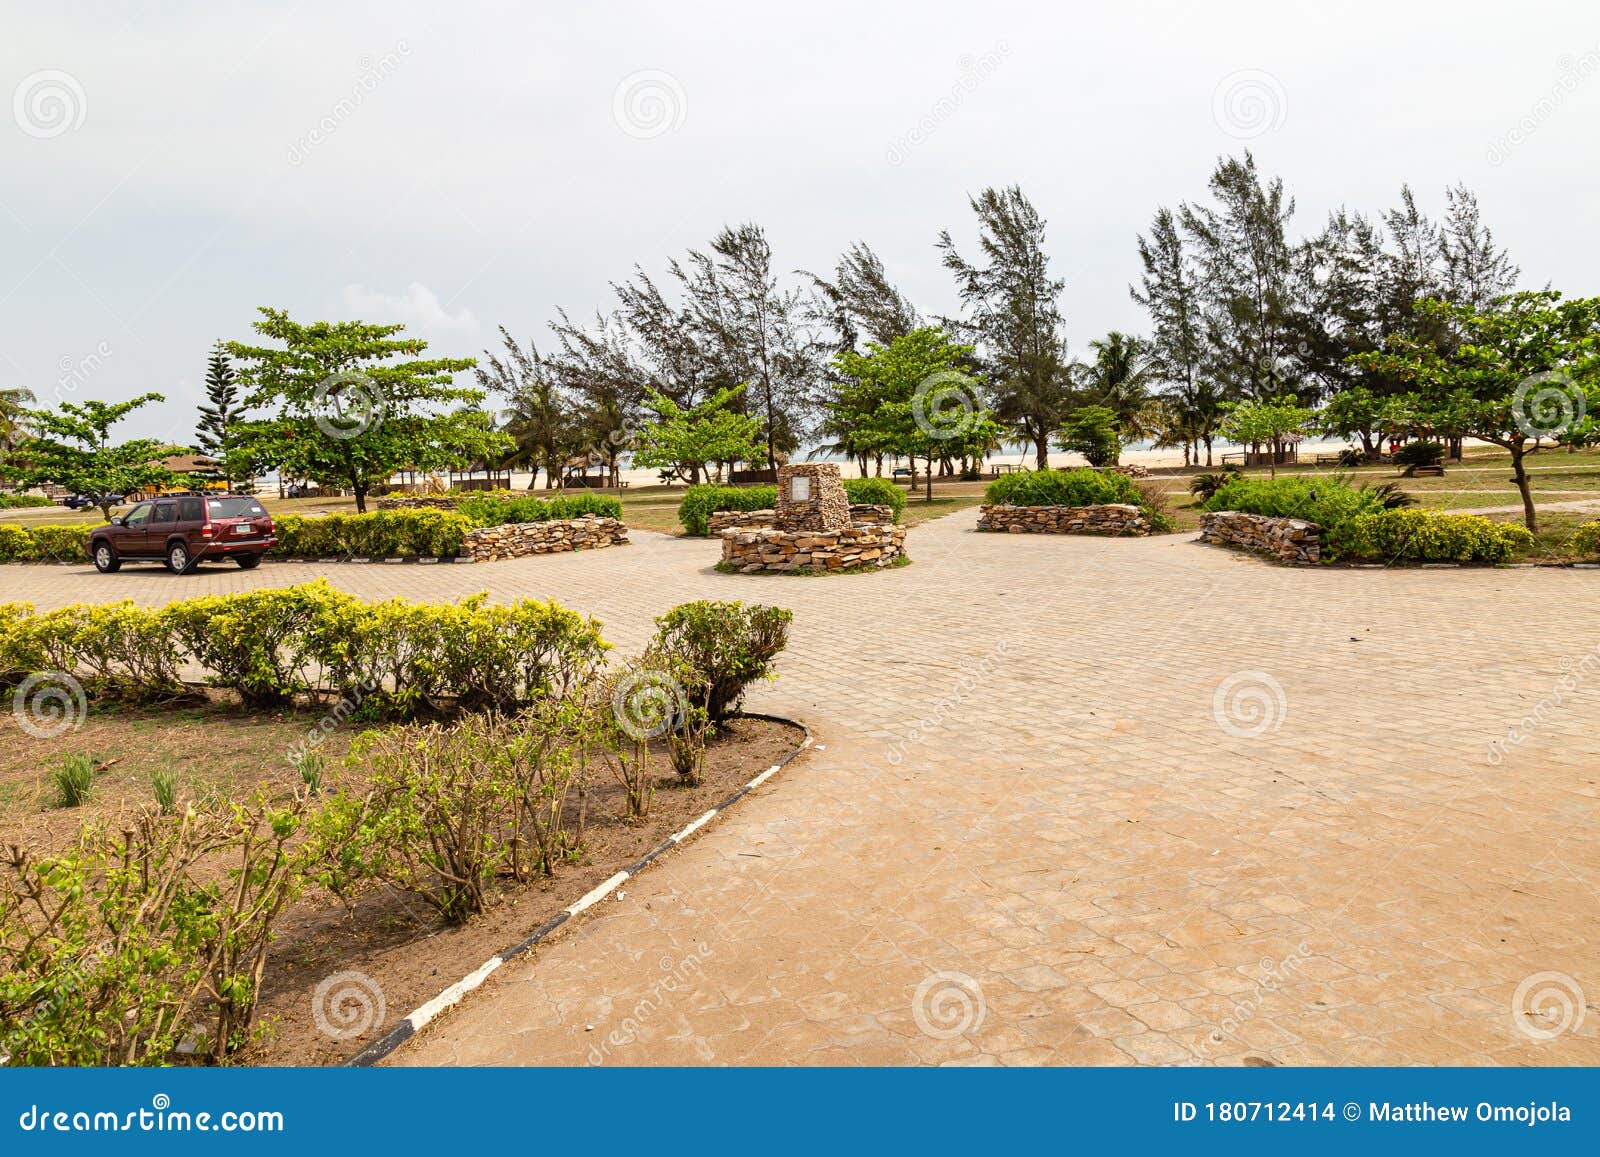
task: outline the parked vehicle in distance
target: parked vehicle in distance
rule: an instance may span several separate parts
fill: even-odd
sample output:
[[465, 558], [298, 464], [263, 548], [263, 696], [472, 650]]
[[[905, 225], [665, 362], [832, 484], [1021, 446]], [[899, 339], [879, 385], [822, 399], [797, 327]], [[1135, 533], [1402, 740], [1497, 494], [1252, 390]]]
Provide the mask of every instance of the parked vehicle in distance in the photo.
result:
[[214, 495], [210, 496], [181, 496], [141, 502], [109, 524], [92, 530], [89, 540], [89, 554], [100, 573], [117, 572], [124, 561], [162, 561], [175, 574], [187, 573], [201, 560], [233, 558], [242, 569], [253, 569], [276, 543], [275, 526], [269, 514], [253, 496]]
[[81, 510], [94, 508], [102, 505], [102, 498], [108, 505], [121, 505], [124, 501], [124, 495], [114, 494], [108, 492], [102, 495], [79, 493], [67, 495], [60, 499], [61, 504], [72, 510]]

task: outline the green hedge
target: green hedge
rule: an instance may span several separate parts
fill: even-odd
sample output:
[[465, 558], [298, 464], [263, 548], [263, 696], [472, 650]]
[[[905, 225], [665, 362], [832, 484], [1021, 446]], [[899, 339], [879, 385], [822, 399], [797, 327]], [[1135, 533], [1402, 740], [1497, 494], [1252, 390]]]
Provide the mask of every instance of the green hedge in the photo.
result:
[[[775, 486], [733, 487], [703, 484], [690, 487], [680, 503], [678, 517], [688, 536], [704, 536], [709, 533], [708, 520], [712, 513], [730, 511], [749, 511], [774, 509], [778, 492]], [[848, 500], [853, 504], [880, 504], [892, 507], [894, 522], [900, 522], [906, 503], [906, 492], [889, 480], [880, 478], [842, 479]]]
[[54, 504], [50, 498], [40, 495], [18, 494], [0, 494], [0, 509], [34, 508], [47, 507]]
[[1358, 515], [1329, 531], [1325, 530], [1322, 542], [1324, 557], [1393, 561], [1503, 563], [1532, 548], [1534, 538], [1524, 527], [1467, 514], [1448, 514], [1422, 509], [1403, 509]]
[[51, 561], [83, 562], [88, 560], [87, 543], [89, 532], [98, 524], [93, 523], [32, 526], [0, 525], [0, 563]]
[[580, 493], [543, 498], [499, 492], [506, 496], [476, 495], [460, 498], [456, 509], [480, 526], [536, 522], [578, 518], [590, 515], [621, 520], [623, 516], [622, 503], [614, 496]]
[[1382, 511], [1382, 497], [1377, 492], [1353, 488], [1345, 476], [1262, 479], [1241, 476], [1231, 479], [1219, 488], [1203, 506], [1206, 511], [1236, 511], [1272, 517], [1292, 517], [1315, 523], [1327, 535], [1359, 516]]
[[429, 509], [401, 509], [360, 514], [333, 514], [318, 516], [285, 515], [275, 518], [278, 542], [270, 556], [279, 558], [386, 557], [453, 557], [459, 554], [464, 534], [480, 525], [462, 513]]
[[1600, 556], [1600, 521], [1580, 525], [1567, 543], [1567, 550], [1576, 557], [1585, 558]]
[[1085, 506], [1111, 504], [1146, 505], [1144, 497], [1133, 480], [1124, 474], [1083, 469], [1066, 471], [1029, 471], [1003, 475], [989, 484], [985, 491], [986, 503], [1023, 506]]

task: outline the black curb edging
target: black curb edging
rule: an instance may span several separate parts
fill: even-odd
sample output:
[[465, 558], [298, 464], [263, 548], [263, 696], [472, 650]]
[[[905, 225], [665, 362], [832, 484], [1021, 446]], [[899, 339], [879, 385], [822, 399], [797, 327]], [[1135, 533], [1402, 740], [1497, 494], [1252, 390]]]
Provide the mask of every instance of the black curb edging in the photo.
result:
[[344, 1062], [344, 1067], [369, 1067], [384, 1059], [483, 983], [500, 967], [536, 946], [577, 916], [606, 897], [673, 848], [680, 845], [739, 800], [774, 776], [813, 744], [813, 737], [805, 724], [787, 717], [763, 713], [741, 713], [737, 718], [768, 721], [799, 728], [804, 738], [800, 745], [676, 833], [638, 861], [621, 870], [550, 919], [522, 941], [502, 951], [407, 1015], [397, 1026]]

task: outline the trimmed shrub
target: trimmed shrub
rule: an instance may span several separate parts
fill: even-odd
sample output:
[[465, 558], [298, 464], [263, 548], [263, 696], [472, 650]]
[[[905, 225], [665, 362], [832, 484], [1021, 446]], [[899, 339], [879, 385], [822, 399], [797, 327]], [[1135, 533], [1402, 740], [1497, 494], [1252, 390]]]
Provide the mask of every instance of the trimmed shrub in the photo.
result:
[[655, 620], [659, 630], [645, 651], [646, 662], [671, 671], [691, 684], [685, 688], [695, 705], [703, 707], [711, 723], [719, 722], [740, 707], [748, 683], [771, 676], [771, 663], [785, 647], [792, 614], [788, 609], [759, 605], [746, 606], [741, 602], [698, 601], [680, 605]]
[[1521, 525], [1492, 521], [1477, 515], [1449, 514], [1419, 509], [1399, 509], [1359, 515], [1323, 535], [1323, 549], [1325, 557], [1345, 557], [1386, 561], [1505, 563], [1533, 546], [1533, 536]]
[[987, 503], [1022, 506], [1085, 506], [1111, 504], [1143, 505], [1144, 497], [1132, 479], [1124, 474], [1083, 469], [1065, 471], [1031, 471], [1003, 475], [988, 484], [984, 497]]
[[1360, 515], [1381, 510], [1386, 499], [1375, 491], [1352, 489], [1346, 476], [1335, 475], [1330, 477], [1264, 479], [1244, 477], [1234, 478], [1221, 486], [1203, 506], [1206, 511], [1236, 511], [1272, 517], [1297, 518], [1316, 523], [1326, 534]]
[[18, 616], [6, 629], [6, 638], [0, 641], [0, 669], [72, 672], [94, 695], [137, 702], [153, 702], [183, 693], [179, 672], [183, 661], [179, 641], [155, 613], [126, 600], [111, 604], [75, 604], [38, 615]]
[[689, 487], [679, 505], [678, 518], [689, 536], [705, 536], [709, 533], [708, 522], [710, 514], [723, 511], [748, 511], [770, 509], [776, 505], [777, 490], [775, 486], [733, 487], [710, 485], [698, 485]]
[[361, 605], [359, 601], [319, 580], [309, 584], [230, 595], [203, 597], [171, 604], [158, 613], [188, 654], [209, 671], [212, 683], [234, 689], [248, 706], [256, 707], [274, 706], [314, 687], [314, 645], [318, 624], [336, 616], [341, 609]]
[[[1600, 521], [1580, 525], [1567, 543], [1567, 550], [1572, 554], [1581, 558], [1600, 556]], [[0, 617], [4, 614], [5, 608], [0, 606]], [[4, 652], [0, 652], [2, 658]]]
[[453, 557], [459, 554], [464, 535], [478, 525], [472, 518], [458, 512], [423, 508], [379, 511], [362, 514], [333, 514], [313, 517], [287, 515], [276, 518], [278, 544], [271, 553], [276, 557], [301, 558], [350, 557], [375, 558], [398, 557]]
[[843, 479], [843, 486], [851, 504], [874, 504], [891, 506], [895, 523], [901, 521], [907, 498], [906, 491], [888, 479], [877, 477]]
[[1407, 467], [1426, 466], [1436, 466], [1443, 461], [1445, 450], [1443, 445], [1435, 441], [1423, 439], [1407, 442], [1396, 450], [1392, 457], [1394, 464]]
[[623, 520], [622, 503], [616, 497], [585, 492], [544, 498], [523, 495], [500, 497], [492, 495], [477, 495], [461, 498], [457, 503], [457, 511], [470, 518], [479, 526], [540, 522], [579, 518], [591, 515]]
[[40, 508], [53, 505], [53, 499], [40, 495], [16, 494], [0, 494], [0, 509]]
[[24, 527], [12, 525], [0, 526], [0, 563], [48, 561], [88, 562], [87, 543], [89, 533], [97, 523], [53, 524]]

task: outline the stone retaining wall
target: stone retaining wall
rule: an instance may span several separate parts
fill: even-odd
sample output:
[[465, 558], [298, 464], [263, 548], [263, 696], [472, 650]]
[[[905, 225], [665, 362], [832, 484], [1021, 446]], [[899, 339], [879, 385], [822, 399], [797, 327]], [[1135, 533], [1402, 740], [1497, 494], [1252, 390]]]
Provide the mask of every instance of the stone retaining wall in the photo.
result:
[[1264, 516], [1234, 511], [1202, 513], [1201, 518], [1201, 541], [1238, 547], [1267, 554], [1283, 562], [1311, 564], [1320, 560], [1320, 531], [1316, 524], [1300, 519]]
[[1017, 533], [1093, 534], [1104, 535], [1146, 535], [1151, 527], [1138, 506], [1123, 504], [1103, 504], [1082, 507], [1049, 506], [984, 505], [979, 507], [978, 530]]
[[893, 525], [881, 526], [861, 524], [834, 531], [795, 531], [753, 528], [728, 529], [722, 533], [722, 563], [743, 573], [841, 570], [865, 566], [885, 567], [904, 555], [905, 527]]
[[628, 544], [626, 524], [608, 517], [587, 516], [575, 519], [502, 525], [472, 530], [464, 536], [460, 556], [474, 562], [486, 562], [538, 554], [593, 549]]
[[437, 509], [454, 511], [457, 507], [458, 496], [435, 496], [401, 495], [380, 498], [377, 503], [378, 510], [405, 509]]
[[[714, 512], [708, 516], [708, 535], [718, 536], [722, 530], [745, 528], [769, 528], [775, 525], [775, 512], [772, 508], [761, 510]], [[852, 524], [886, 526], [894, 524], [893, 508], [886, 504], [851, 504], [849, 508], [849, 519]]]

